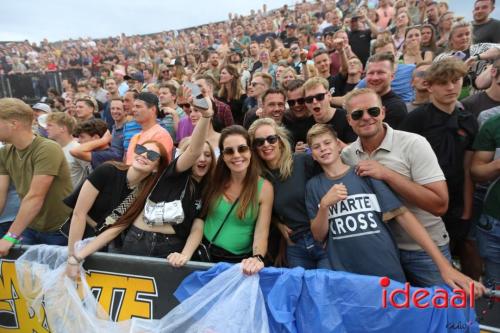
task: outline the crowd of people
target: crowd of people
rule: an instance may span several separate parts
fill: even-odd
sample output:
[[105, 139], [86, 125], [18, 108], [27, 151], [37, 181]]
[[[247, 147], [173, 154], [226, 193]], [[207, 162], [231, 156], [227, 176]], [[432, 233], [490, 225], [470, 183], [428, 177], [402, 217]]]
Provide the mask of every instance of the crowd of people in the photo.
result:
[[[368, 2], [326, 0], [268, 12], [265, 8], [245, 17], [229, 14], [229, 20], [184, 31], [102, 40], [85, 39], [37, 45], [24, 43], [1, 46], [0, 55], [1, 70], [5, 73], [81, 68], [84, 78], [75, 83], [65, 79], [62, 92], [51, 87], [46, 98], [32, 106], [13, 98], [0, 99], [0, 211], [0, 256], [6, 256], [15, 243], [68, 245], [67, 276], [76, 277], [85, 258], [98, 250], [164, 258], [176, 268], [191, 260], [242, 262], [244, 273], [255, 274], [267, 264], [286, 267], [322, 268], [390, 278], [417, 286], [447, 285], [466, 288], [475, 280], [476, 296], [484, 293], [484, 285], [500, 281], [500, 48], [499, 21], [489, 17], [495, 6], [495, 0], [474, 0], [471, 24], [450, 11], [446, 2], [408, 0]], [[82, 248], [75, 247], [80, 239], [96, 236]]]

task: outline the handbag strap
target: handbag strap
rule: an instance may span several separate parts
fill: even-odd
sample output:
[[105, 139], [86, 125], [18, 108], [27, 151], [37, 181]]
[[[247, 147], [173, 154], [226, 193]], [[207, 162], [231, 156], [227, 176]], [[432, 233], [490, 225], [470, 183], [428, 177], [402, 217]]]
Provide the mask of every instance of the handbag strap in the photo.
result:
[[209, 246], [210, 246], [214, 243], [219, 234], [228, 218], [234, 208], [237, 204], [239, 200], [239, 196], [234, 202], [225, 217], [222, 223], [212, 239], [211, 241], [210, 239]]
[[105, 219], [105, 223], [98, 229], [100, 231], [114, 224], [126, 211], [132, 204], [135, 200], [137, 196], [138, 191], [138, 187], [137, 185], [118, 206], [118, 207], [113, 210], [109, 216]]

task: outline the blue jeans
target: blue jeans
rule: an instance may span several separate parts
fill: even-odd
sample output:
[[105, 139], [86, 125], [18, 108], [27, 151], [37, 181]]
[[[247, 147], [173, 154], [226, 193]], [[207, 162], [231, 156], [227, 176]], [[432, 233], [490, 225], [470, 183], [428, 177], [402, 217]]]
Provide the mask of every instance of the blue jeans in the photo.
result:
[[66, 237], [62, 235], [59, 231], [47, 232], [43, 232], [32, 230], [34, 229], [27, 228], [22, 234], [22, 240], [21, 244], [26, 245], [46, 244], [51, 245], [55, 245], [66, 246], [68, 241]]
[[121, 253], [131, 255], [155, 257], [166, 258], [170, 253], [177, 252], [182, 252], [186, 241], [174, 235], [150, 232], [140, 229], [132, 225], [129, 229], [124, 239]]
[[302, 267], [305, 269], [314, 269], [321, 268], [330, 269], [330, 265], [328, 260], [327, 253], [320, 242], [314, 240], [312, 233], [308, 231], [291, 238], [294, 244], [287, 246], [287, 259], [289, 268], [298, 267]]
[[477, 224], [476, 235], [477, 242], [480, 255], [483, 258], [485, 266], [485, 279], [487, 283], [493, 281], [500, 282], [500, 220], [486, 214], [482, 214]]
[[[423, 287], [429, 287], [444, 284], [438, 269], [431, 257], [423, 250], [412, 251], [400, 250], [400, 260], [406, 275], [408, 281], [412, 286]], [[439, 249], [446, 258], [451, 262], [451, 257], [449, 247], [448, 245], [442, 245]]]

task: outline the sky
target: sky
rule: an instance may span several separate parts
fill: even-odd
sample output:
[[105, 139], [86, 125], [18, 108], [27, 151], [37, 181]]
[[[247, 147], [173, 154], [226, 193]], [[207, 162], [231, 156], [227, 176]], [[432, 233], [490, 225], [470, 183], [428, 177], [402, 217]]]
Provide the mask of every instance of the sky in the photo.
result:
[[[45, 38], [51, 41], [63, 40], [71, 38], [86, 37], [100, 38], [118, 35], [123, 32], [128, 35], [153, 33], [166, 30], [185, 28], [217, 21], [226, 20], [228, 13], [249, 14], [251, 9], [259, 9], [266, 2], [268, 9], [278, 8], [285, 4], [293, 5], [296, 0], [203, 0], [182, 0], [178, 1], [164, 0], [144, 0], [140, 1], [120, 0], [83, 0], [79, 1], [57, 0], [42, 1], [38, 0], [4, 0], [1, 5], [0, 18], [0, 41], [13, 41], [28, 40], [38, 42]], [[450, 7], [456, 14], [471, 19], [473, 0], [449, 0]], [[491, 17], [500, 18], [500, 10], [496, 9]]]

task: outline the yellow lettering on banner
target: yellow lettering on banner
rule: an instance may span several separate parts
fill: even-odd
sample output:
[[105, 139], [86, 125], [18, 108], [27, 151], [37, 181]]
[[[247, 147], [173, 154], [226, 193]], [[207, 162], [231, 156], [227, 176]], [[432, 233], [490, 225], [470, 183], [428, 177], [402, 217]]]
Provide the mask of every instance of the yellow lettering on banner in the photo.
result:
[[127, 275], [122, 275], [108, 272], [90, 271], [87, 272], [86, 279], [89, 286], [94, 293], [97, 293], [97, 298], [106, 313], [110, 314], [112, 311], [118, 313], [111, 318], [116, 321], [128, 320], [134, 317], [152, 319], [153, 315], [152, 307], [153, 303], [152, 297], [157, 297], [157, 288], [154, 278], [141, 276]]
[[0, 331], [7, 328], [9, 332], [36, 332], [38, 333], [49, 332], [47, 325], [44, 309], [42, 305], [40, 314], [43, 320], [39, 320], [32, 309], [27, 306], [26, 301], [20, 293], [14, 262], [13, 260], [0, 260], [0, 311], [2, 314], [2, 323], [0, 323]]

